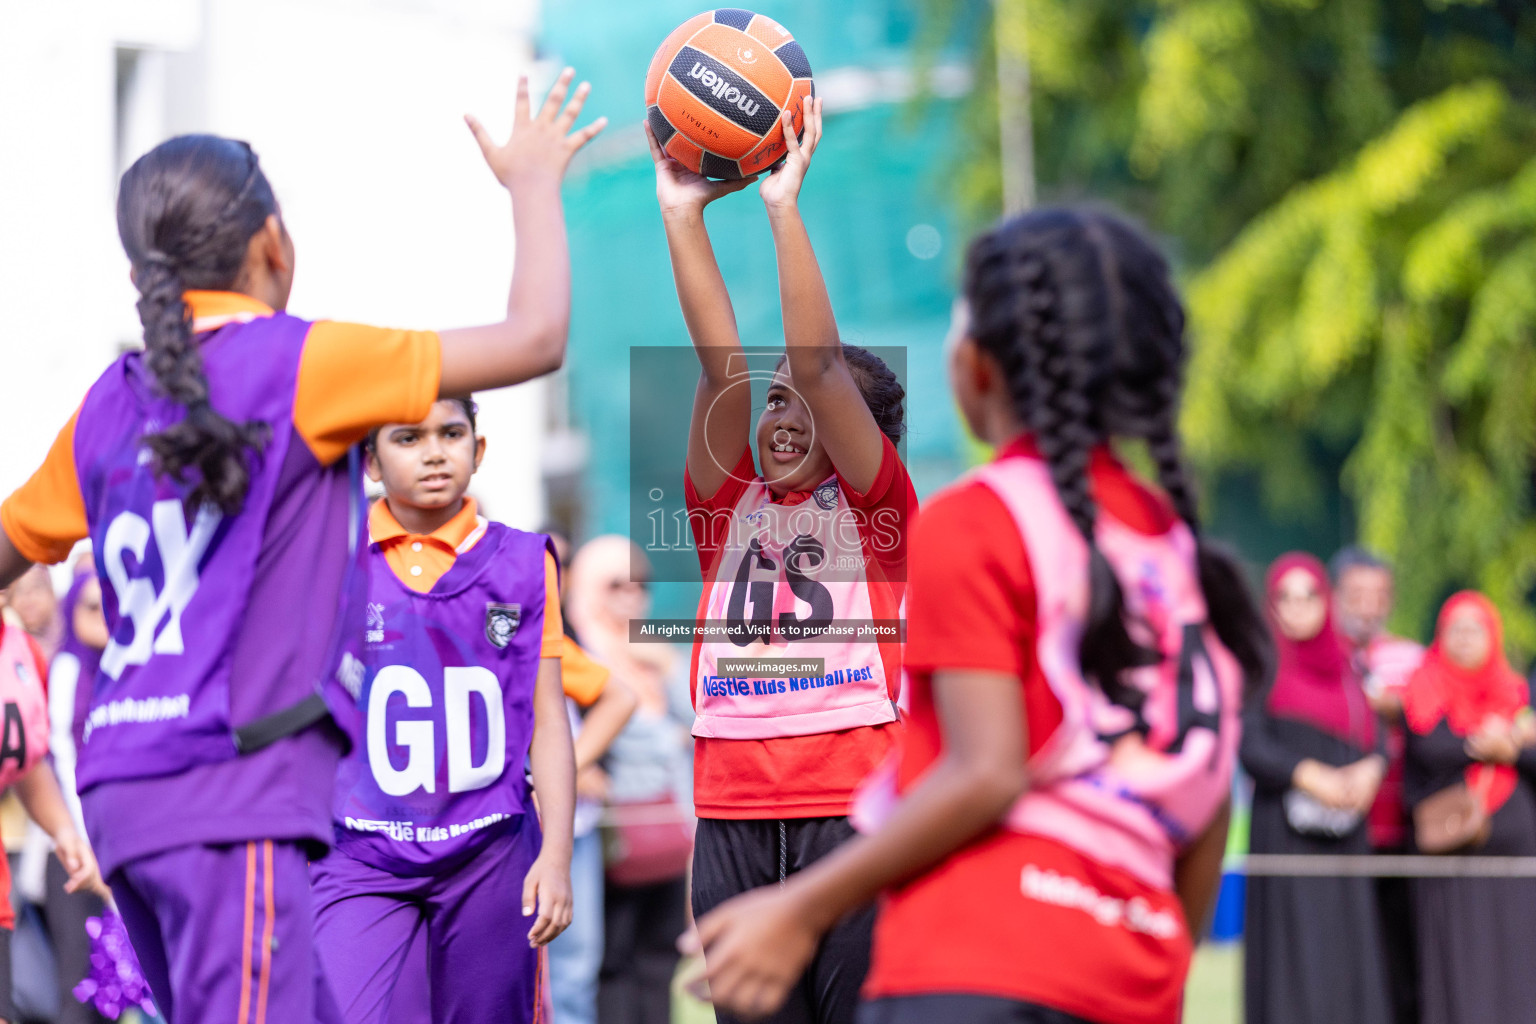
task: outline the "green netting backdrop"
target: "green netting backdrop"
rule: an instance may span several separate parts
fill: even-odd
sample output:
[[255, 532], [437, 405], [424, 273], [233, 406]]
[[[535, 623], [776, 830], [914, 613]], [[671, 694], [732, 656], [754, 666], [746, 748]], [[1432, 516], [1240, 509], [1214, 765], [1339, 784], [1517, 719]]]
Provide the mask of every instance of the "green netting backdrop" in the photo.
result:
[[[608, 114], [613, 125], [604, 147], [577, 166], [566, 191], [574, 274], [574, 309], [568, 366], [571, 419], [590, 439], [591, 451], [581, 484], [579, 536], [628, 531], [632, 460], [671, 459], [681, 487], [683, 437], [670, 452], [630, 450], [630, 346], [689, 345], [674, 293], [649, 159], [640, 136], [645, 71], [655, 48], [671, 28], [704, 8], [691, 0], [553, 0], [546, 4], [542, 56], [572, 65], [594, 85], [592, 112]], [[958, 237], [942, 171], [949, 163], [956, 107], [943, 99], [914, 104], [896, 88], [866, 105], [829, 114], [826, 139], [818, 153], [801, 204], [824, 271], [845, 342], [906, 348], [909, 397], [906, 456], [921, 498], [952, 478], [963, 466], [966, 441], [950, 400], [941, 353], [963, 239]], [[915, 19], [910, 4], [839, 0], [781, 0], [753, 8], [787, 26], [804, 48], [817, 75], [851, 70], [908, 72], [912, 66]], [[774, 254], [761, 204], [752, 188], [712, 206], [708, 220], [745, 344], [780, 344], [782, 335]], [[654, 615], [685, 616], [695, 608], [697, 586], [660, 585]], [[661, 396], [634, 396], [638, 400], [679, 401], [691, 394], [691, 380]]]

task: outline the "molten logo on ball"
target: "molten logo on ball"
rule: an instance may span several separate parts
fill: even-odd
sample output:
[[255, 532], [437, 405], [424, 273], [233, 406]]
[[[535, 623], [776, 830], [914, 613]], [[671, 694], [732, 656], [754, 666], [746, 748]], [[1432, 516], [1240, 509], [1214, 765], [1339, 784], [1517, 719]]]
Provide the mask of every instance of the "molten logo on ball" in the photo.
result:
[[694, 62], [689, 72], [690, 77], [695, 78], [718, 99], [735, 106], [749, 117], [755, 116], [760, 108], [760, 104], [742, 93], [740, 89], [729, 84], [713, 71], [698, 62]]
[[771, 19], [740, 8], [722, 8], [698, 13], [670, 33], [655, 53], [647, 73], [645, 89], [647, 123], [661, 151], [690, 170], [710, 178], [737, 179], [763, 173], [782, 160], [787, 150], [782, 113], [793, 113], [792, 132], [802, 133], [804, 104], [816, 95], [810, 63], [801, 47], [786, 30]]

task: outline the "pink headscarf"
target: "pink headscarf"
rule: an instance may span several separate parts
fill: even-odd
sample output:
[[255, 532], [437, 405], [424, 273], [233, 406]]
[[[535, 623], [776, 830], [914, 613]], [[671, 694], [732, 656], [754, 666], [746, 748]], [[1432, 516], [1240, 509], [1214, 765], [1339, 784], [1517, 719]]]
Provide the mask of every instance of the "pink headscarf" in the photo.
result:
[[[1318, 559], [1306, 553], [1294, 552], [1282, 556], [1271, 566], [1266, 579], [1266, 606], [1279, 655], [1276, 677], [1268, 697], [1267, 708], [1275, 716], [1305, 722], [1367, 751], [1374, 749], [1376, 738], [1376, 719], [1333, 621], [1332, 596], [1325, 568]], [[1316, 636], [1300, 641], [1287, 638], [1278, 626], [1274, 609], [1280, 581], [1286, 574], [1299, 568], [1311, 577], [1325, 603], [1325, 618]]]

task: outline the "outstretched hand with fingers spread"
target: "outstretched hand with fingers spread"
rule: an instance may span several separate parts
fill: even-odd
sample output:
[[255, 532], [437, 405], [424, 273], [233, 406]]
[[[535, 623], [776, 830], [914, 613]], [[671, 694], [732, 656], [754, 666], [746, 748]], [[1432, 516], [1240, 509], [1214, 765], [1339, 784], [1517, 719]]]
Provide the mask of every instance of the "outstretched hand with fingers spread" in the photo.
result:
[[567, 66], [561, 73], [537, 115], [531, 115], [528, 79], [526, 75], [519, 78], [512, 135], [505, 144], [497, 145], [480, 122], [468, 114], [465, 119], [479, 146], [488, 166], [502, 185], [512, 192], [528, 184], [559, 183], [572, 157], [583, 146], [601, 131], [608, 121], [602, 117], [578, 131], [571, 131], [590, 91], [590, 83], [582, 82], [571, 95], [570, 87], [575, 71]]
[[804, 139], [797, 139], [794, 129], [792, 112], [789, 108], [782, 112], [781, 121], [788, 152], [782, 165], [760, 184], [759, 194], [768, 207], [792, 206], [796, 203], [813, 155], [823, 132], [822, 102], [820, 98], [807, 97], [803, 100], [804, 122]]
[[714, 200], [742, 189], [756, 180], [756, 176], [739, 179], [716, 181], [690, 170], [677, 160], [664, 153], [648, 122], [644, 128], [656, 171], [658, 201], [664, 215], [697, 212]]

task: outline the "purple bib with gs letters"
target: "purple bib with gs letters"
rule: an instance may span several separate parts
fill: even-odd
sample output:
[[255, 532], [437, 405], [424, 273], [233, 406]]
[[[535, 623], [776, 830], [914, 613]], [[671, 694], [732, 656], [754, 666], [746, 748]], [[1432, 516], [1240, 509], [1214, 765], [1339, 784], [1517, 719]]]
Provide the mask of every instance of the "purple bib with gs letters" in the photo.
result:
[[476, 854], [532, 807], [524, 769], [533, 733], [533, 698], [542, 651], [547, 537], [488, 522], [482, 535], [425, 594], [403, 585], [375, 544], [368, 555], [368, 601], [362, 658], [364, 675], [358, 702], [363, 739], [338, 770], [333, 809], [337, 849], [366, 864], [401, 875], [420, 875]]

